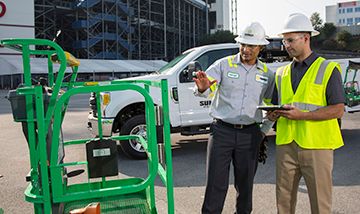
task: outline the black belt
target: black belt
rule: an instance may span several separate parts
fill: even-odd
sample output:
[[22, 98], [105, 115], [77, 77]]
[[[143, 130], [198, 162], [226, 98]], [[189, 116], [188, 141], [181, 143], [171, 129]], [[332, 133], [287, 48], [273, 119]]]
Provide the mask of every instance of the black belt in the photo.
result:
[[239, 124], [233, 124], [225, 122], [219, 119], [215, 119], [216, 123], [217, 123], [224, 126], [236, 129], [245, 129], [255, 125], [257, 125], [257, 123], [247, 124], [249, 125]]

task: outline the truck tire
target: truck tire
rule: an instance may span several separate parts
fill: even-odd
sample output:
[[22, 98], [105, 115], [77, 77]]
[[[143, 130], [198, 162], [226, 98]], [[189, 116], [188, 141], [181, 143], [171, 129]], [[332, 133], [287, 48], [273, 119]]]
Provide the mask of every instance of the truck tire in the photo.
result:
[[[138, 135], [142, 136], [145, 140], [147, 139], [146, 134], [146, 125], [145, 116], [143, 115], [136, 115], [136, 116], [129, 118], [122, 126], [120, 131], [120, 135]], [[136, 159], [146, 159], [147, 155], [140, 143], [136, 140], [124, 140], [120, 142], [120, 145], [124, 153], [131, 158]]]

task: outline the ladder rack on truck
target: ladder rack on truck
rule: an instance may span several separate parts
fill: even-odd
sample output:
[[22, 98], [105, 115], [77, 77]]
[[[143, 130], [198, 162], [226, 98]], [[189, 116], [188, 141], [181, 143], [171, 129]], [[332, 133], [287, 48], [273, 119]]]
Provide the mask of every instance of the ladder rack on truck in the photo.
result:
[[[25, 200], [34, 204], [34, 213], [68, 213], [73, 210], [86, 207], [94, 203], [100, 204], [101, 213], [157, 213], [155, 198], [155, 179], [158, 174], [167, 189], [168, 213], [174, 213], [173, 187], [168, 97], [167, 81], [114, 81], [103, 84], [76, 82], [79, 61], [70, 54], [63, 51], [61, 47], [55, 43], [48, 40], [38, 39], [6, 39], [0, 41], [1, 45], [22, 52], [24, 77], [24, 84], [9, 96], [15, 121], [23, 123], [23, 130], [28, 142], [30, 157], [30, 172], [26, 179], [30, 182], [25, 191]], [[146, 114], [147, 140], [139, 135], [134, 135], [103, 137], [101, 127], [101, 108], [97, 108], [99, 134], [98, 138], [81, 139], [62, 141], [60, 132], [70, 98], [75, 95], [94, 92], [99, 99], [100, 92], [113, 91], [118, 90], [135, 90], [144, 97], [146, 107], [145, 116]], [[144, 178], [126, 178], [112, 177], [118, 175], [116, 140], [137, 139], [147, 152], [148, 175]], [[45, 55], [48, 60], [48, 77], [47, 86], [32, 83], [30, 60], [34, 55]], [[86, 145], [87, 159], [83, 161], [69, 162], [64, 162], [65, 148], [80, 144]], [[67, 171], [67, 167], [75, 167], [78, 166], [85, 166], [88, 177], [86, 181], [74, 184], [67, 183], [71, 173]], [[161, 105], [155, 105], [148, 92], [153, 89], [161, 91]], [[70, 82], [64, 82], [65, 71], [67, 66], [72, 68]], [[60, 66], [55, 76], [53, 62], [59, 63]], [[98, 107], [101, 100], [97, 99]], [[91, 178], [100, 178], [95, 181]]]

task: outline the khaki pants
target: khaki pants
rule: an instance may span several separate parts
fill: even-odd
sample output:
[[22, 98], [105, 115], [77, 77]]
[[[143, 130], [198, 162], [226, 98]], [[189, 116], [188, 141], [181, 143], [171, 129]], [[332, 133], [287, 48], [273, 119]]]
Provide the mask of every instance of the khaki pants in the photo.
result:
[[293, 141], [291, 144], [276, 146], [276, 195], [278, 214], [291, 214], [295, 213], [298, 187], [301, 177], [303, 176], [306, 184], [310, 201], [311, 209], [312, 214], [331, 214], [332, 196], [332, 179], [333, 157], [333, 150], [322, 150], [302, 149]]

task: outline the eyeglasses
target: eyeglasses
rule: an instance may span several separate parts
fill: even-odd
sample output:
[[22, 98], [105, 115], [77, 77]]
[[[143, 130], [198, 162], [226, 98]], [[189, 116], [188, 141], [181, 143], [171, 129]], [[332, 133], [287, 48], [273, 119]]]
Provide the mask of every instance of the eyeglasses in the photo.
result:
[[305, 36], [303, 35], [299, 36], [298, 36], [294, 38], [290, 38], [284, 39], [282, 41], [283, 45], [289, 45], [293, 43], [299, 39], [303, 38]]
[[252, 45], [240, 43], [240, 48], [247, 48], [252, 50], [256, 48], [257, 47], [259, 46], [257, 45]]

